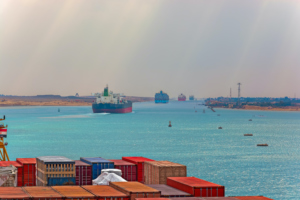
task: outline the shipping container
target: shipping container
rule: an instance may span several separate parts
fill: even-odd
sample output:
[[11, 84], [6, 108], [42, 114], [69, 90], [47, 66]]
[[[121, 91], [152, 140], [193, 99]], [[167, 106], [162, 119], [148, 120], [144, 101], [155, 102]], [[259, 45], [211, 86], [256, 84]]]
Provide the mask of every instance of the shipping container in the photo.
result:
[[19, 163], [16, 161], [1, 161], [0, 163], [0, 167], [7, 167], [11, 165], [12, 165], [17, 168], [17, 186], [20, 187], [22, 186], [23, 172], [23, 166]]
[[161, 184], [157, 184], [153, 185], [146, 185], [157, 190], [161, 192], [161, 197], [167, 198], [178, 197], [191, 197], [192, 195], [183, 191], [177, 189], [167, 185]]
[[205, 200], [203, 198], [197, 197], [174, 197], [176, 198], [172, 197], [169, 199], [174, 200]]
[[239, 200], [273, 200], [273, 199], [262, 196], [235, 196], [234, 198], [238, 199]]
[[233, 197], [201, 197], [201, 199], [206, 200], [239, 200]]
[[225, 195], [225, 187], [220, 185], [203, 180], [198, 178], [192, 177], [168, 177], [167, 180], [167, 185], [173, 187], [191, 194], [196, 197], [224, 197]]
[[22, 181], [22, 186], [36, 186], [36, 158], [17, 158], [16, 161], [22, 165], [22, 176], [23, 174]]
[[145, 184], [167, 184], [167, 177], [186, 177], [187, 173], [187, 171], [186, 166], [168, 161], [147, 161], [145, 162], [144, 163], [144, 170]]
[[132, 163], [137, 165], [137, 181], [143, 183], [144, 183], [145, 179], [144, 174], [144, 162], [147, 161], [156, 161], [148, 158], [142, 157], [122, 157], [122, 160], [124, 160]]
[[77, 160], [75, 161], [76, 175], [76, 185], [92, 185], [92, 165], [86, 163], [79, 160]]
[[130, 200], [135, 200], [135, 198], [159, 198], [161, 194], [161, 192], [157, 190], [147, 186], [139, 182], [110, 182], [110, 186], [118, 190], [123, 193], [124, 193], [130, 197]]
[[114, 163], [108, 160], [102, 159], [104, 158], [96, 157], [88, 157], [90, 158], [85, 157], [81, 157], [80, 160], [88, 164], [92, 165], [92, 180], [96, 179], [101, 173], [101, 170], [104, 169], [114, 169]]
[[170, 200], [172, 199], [166, 198], [137, 198], [134, 200]]
[[32, 198], [30, 199], [35, 200], [63, 200], [63, 196], [50, 187], [45, 187], [35, 186], [33, 187], [23, 187], [24, 191], [28, 193]]
[[76, 185], [76, 178], [74, 177], [50, 177], [52, 178], [48, 178], [47, 185], [48, 186], [61, 186], [72, 185]]
[[76, 200], [96, 200], [96, 196], [87, 191], [83, 188], [79, 186], [53, 186], [52, 188], [57, 192], [62, 195], [65, 199]]
[[30, 196], [20, 187], [0, 187], [0, 199], [2, 200], [11, 199], [18, 200], [20, 199], [25, 200], [29, 200], [30, 198]]
[[129, 200], [129, 195], [127, 195], [115, 189], [110, 186], [102, 185], [92, 185], [88, 186], [82, 186], [82, 188], [83, 188], [89, 192], [93, 194], [97, 197], [97, 200]]
[[122, 172], [122, 178], [123, 178], [128, 181], [137, 181], [137, 165], [130, 162], [129, 162], [122, 160], [109, 160], [113, 162], [114, 162], [114, 166], [116, 169], [120, 169]]
[[[37, 185], [40, 186], [46, 186], [60, 183], [64, 182], [65, 183], [64, 179], [59, 180], [58, 178], [69, 178], [70, 182], [72, 182], [76, 183], [76, 180], [74, 181], [73, 180], [72, 178], [76, 179], [76, 175], [75, 168], [75, 161], [74, 161], [62, 156], [45, 156], [41, 157], [37, 157]], [[48, 184], [48, 180], [51, 180], [52, 182]]]

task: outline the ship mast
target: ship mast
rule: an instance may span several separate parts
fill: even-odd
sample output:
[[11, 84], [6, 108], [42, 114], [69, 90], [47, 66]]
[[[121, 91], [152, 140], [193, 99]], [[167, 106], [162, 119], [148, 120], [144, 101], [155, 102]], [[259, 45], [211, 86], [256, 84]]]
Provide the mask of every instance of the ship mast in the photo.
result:
[[[4, 123], [0, 123], [0, 161], [9, 161], [9, 157], [7, 151], [6, 152], [6, 147], [7, 143], [4, 143], [4, 139], [7, 135], [7, 126], [8, 125], [4, 126]], [[0, 121], [1, 121], [5, 120], [5, 116], [1, 119], [0, 117]]]

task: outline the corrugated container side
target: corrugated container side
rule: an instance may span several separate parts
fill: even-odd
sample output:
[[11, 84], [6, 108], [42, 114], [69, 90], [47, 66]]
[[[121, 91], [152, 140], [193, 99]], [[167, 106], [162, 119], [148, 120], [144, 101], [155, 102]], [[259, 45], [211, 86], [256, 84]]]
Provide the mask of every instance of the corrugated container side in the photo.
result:
[[76, 175], [76, 185], [92, 185], [92, 165], [88, 164], [78, 160], [79, 161], [75, 161]]
[[239, 200], [233, 197], [201, 197], [201, 199], [206, 200]]
[[18, 199], [29, 200], [30, 198], [30, 196], [20, 187], [0, 187], [0, 199], [2, 200], [9, 199], [20, 200]]
[[87, 191], [83, 188], [79, 186], [53, 186], [52, 188], [59, 193], [66, 199], [75, 200], [96, 200], [96, 196], [91, 193]]
[[122, 157], [122, 161], [123, 160], [133, 163], [137, 165], [137, 181], [138, 181], [142, 183], [146, 182], [145, 181], [144, 172], [144, 162], [147, 161], [156, 161], [148, 158], [142, 157]]
[[76, 178], [74, 177], [50, 177], [52, 178], [48, 178], [47, 184], [49, 185], [47, 186], [58, 186], [71, 185], [75, 185], [76, 183]]
[[44, 187], [34, 186], [32, 187], [23, 187], [23, 190], [28, 193], [31, 197], [31, 200], [63, 200], [63, 196], [61, 195], [50, 187]]
[[191, 197], [192, 195], [188, 193], [182, 191], [167, 185], [162, 184], [159, 184], [155, 185], [146, 185], [157, 190], [161, 192], [161, 197], [167, 198], [178, 197]]
[[127, 195], [109, 186], [103, 185], [92, 185], [90, 186], [82, 186], [82, 188], [83, 188], [97, 197], [98, 200], [129, 200], [129, 195]]
[[272, 199], [267, 197], [261, 196], [236, 196], [233, 198], [235, 198], [239, 200], [274, 200]]
[[22, 186], [36, 186], [36, 158], [17, 158], [16, 161], [22, 165], [23, 165], [23, 172], [22, 170], [23, 175], [22, 180]]
[[145, 184], [167, 184], [167, 177], [186, 177], [187, 172], [186, 167], [185, 165], [180, 165], [182, 164], [175, 163], [168, 161], [148, 161], [144, 162], [144, 170]]
[[[176, 198], [172, 197], [169, 199], [174, 200], [205, 200], [203, 198], [197, 197], [174, 197]], [[218, 196], [217, 198], [219, 198]]]
[[116, 169], [120, 169], [122, 172], [122, 178], [123, 178], [128, 181], [137, 181], [137, 165], [134, 164], [123, 160], [109, 160], [113, 162], [114, 162], [114, 166]]
[[169, 177], [167, 180], [167, 184], [170, 186], [186, 192], [191, 194], [196, 197], [224, 197], [225, 195], [225, 187], [223, 186], [200, 179], [193, 177]]
[[92, 180], [96, 179], [101, 173], [101, 170], [104, 169], [114, 169], [114, 163], [112, 162], [99, 157], [100, 158], [85, 158], [81, 157], [80, 160], [81, 161], [86, 162], [84, 163], [91, 164], [92, 166]]
[[134, 200], [170, 200], [172, 199], [166, 198], [137, 198]]

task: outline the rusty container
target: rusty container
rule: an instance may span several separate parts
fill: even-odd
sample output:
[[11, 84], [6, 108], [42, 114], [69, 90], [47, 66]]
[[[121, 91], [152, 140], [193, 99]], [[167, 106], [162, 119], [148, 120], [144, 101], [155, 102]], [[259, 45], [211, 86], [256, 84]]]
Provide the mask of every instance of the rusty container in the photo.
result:
[[23, 187], [23, 190], [28, 193], [31, 197], [31, 200], [63, 200], [63, 196], [61, 195], [50, 187], [46, 187], [34, 186], [32, 187]]
[[145, 184], [167, 184], [167, 178], [170, 177], [186, 177], [187, 173], [187, 171], [186, 166], [168, 161], [148, 161], [144, 162], [144, 170]]
[[64, 197], [64, 199], [73, 200], [96, 200], [96, 196], [87, 191], [83, 188], [79, 186], [52, 186], [53, 189]]
[[[51, 183], [55, 183], [56, 186], [58, 182], [59, 183], [63, 183], [68, 182], [66, 183], [71, 184], [71, 182], [73, 182], [74, 186], [76, 182], [75, 179], [76, 175], [75, 170], [75, 161], [74, 161], [62, 156], [44, 156], [42, 157], [38, 157], [37, 160], [37, 185], [39, 186], [43, 186], [54, 185]], [[63, 179], [69, 179], [66, 181]], [[67, 181], [69, 180], [73, 180], [71, 181]]]
[[0, 187], [0, 199], [3, 200], [9, 199], [18, 200], [29, 200], [30, 198], [30, 196], [20, 187]]
[[191, 197], [192, 195], [183, 191], [177, 189], [167, 185], [161, 184], [156, 184], [154, 185], [146, 185], [148, 186], [155, 189], [160, 191], [161, 193], [161, 197], [165, 198], [180, 197]]
[[123, 160], [109, 160], [113, 162], [114, 162], [114, 166], [116, 169], [120, 169], [122, 172], [122, 178], [123, 178], [128, 181], [137, 181], [137, 165]]
[[144, 174], [144, 162], [147, 161], [155, 161], [153, 160], [148, 158], [142, 157], [122, 157], [122, 160], [124, 160], [128, 162], [130, 162], [137, 165], [137, 181], [143, 183], [144, 183], [145, 179]]
[[186, 192], [191, 194], [196, 197], [224, 197], [225, 195], [225, 187], [217, 184], [213, 183], [194, 177], [168, 177], [167, 180], [167, 184], [170, 186]]
[[157, 190], [147, 186], [141, 183], [137, 182], [110, 182], [110, 186], [127, 195], [130, 197], [130, 200], [135, 200], [135, 198], [158, 198], [161, 196], [161, 192]]
[[17, 158], [16, 161], [22, 165], [22, 186], [36, 186], [36, 158]]
[[104, 185], [87, 185], [81, 187], [83, 188], [97, 197], [97, 200], [129, 200], [129, 196], [115, 189], [110, 186]]

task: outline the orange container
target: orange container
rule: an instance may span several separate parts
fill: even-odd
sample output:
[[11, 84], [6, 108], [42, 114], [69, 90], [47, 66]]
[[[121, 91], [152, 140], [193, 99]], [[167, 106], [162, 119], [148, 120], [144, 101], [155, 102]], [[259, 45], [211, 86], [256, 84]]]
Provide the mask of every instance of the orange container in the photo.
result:
[[97, 197], [97, 200], [129, 200], [129, 195], [127, 195], [115, 189], [110, 186], [102, 185], [90, 185], [86, 186], [82, 186], [82, 188], [83, 188]]
[[235, 196], [237, 197], [233, 197], [239, 200], [273, 200], [273, 199], [262, 196]]
[[16, 161], [22, 165], [22, 186], [36, 186], [36, 158], [17, 158]]
[[141, 183], [137, 182], [110, 182], [110, 186], [118, 190], [123, 193], [124, 193], [130, 197], [130, 200], [134, 200], [137, 198], [158, 198], [161, 196], [161, 192], [157, 190], [147, 186]]
[[52, 188], [60, 194], [66, 199], [75, 200], [96, 200], [96, 199], [95, 195], [92, 194], [87, 191], [81, 187], [79, 186], [52, 186]]
[[30, 199], [35, 200], [39, 200], [43, 199], [52, 200], [63, 200], [63, 196], [50, 187], [32, 186], [34, 187], [23, 187], [24, 191], [28, 193], [32, 198]]
[[217, 184], [213, 183], [194, 177], [168, 177], [167, 180], [167, 185], [173, 187], [191, 194], [196, 197], [224, 197], [225, 195], [225, 187]]
[[11, 165], [15, 166], [17, 169], [17, 186], [20, 187], [24, 185], [22, 185], [23, 173], [23, 166], [19, 163], [16, 161], [1, 161], [0, 164], [0, 166], [5, 167], [7, 167]]
[[17, 200], [21, 199], [28, 200], [30, 199], [30, 196], [24, 191], [23, 191], [21, 187], [0, 187], [0, 199], [12, 199]]
[[122, 160], [126, 160], [125, 161], [133, 163], [137, 165], [137, 181], [143, 183], [144, 183], [145, 178], [144, 177], [144, 162], [147, 161], [155, 161], [153, 160], [148, 158], [142, 157], [122, 157]]
[[172, 199], [166, 198], [137, 198], [134, 200], [170, 200]]
[[144, 170], [145, 184], [167, 184], [167, 177], [186, 177], [187, 174], [187, 170], [185, 165], [180, 165], [182, 164], [175, 163], [168, 161], [148, 161], [144, 162]]

